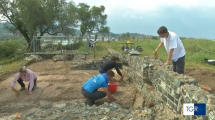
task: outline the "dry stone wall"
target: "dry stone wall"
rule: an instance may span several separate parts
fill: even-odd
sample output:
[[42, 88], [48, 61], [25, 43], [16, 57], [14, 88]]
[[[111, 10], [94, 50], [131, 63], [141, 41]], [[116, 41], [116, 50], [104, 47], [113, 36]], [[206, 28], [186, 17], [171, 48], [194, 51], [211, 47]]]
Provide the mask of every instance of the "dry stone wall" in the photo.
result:
[[[197, 81], [193, 78], [189, 76], [184, 75], [184, 76], [178, 74], [172, 71], [172, 66], [163, 66], [161, 60], [152, 58], [153, 57], [146, 57], [132, 56], [124, 55], [117, 53], [112, 53], [112, 55], [118, 56], [122, 62], [126, 64], [129, 67], [123, 67], [123, 68], [125, 72], [131, 79], [134, 84], [136, 84], [137, 88], [141, 91], [145, 91], [144, 86], [144, 84], [151, 84], [155, 86], [156, 90], [159, 94], [159, 97], [156, 97], [159, 99], [177, 113], [182, 115], [182, 107], [183, 103], [205, 103], [206, 105], [207, 113], [206, 111], [207, 116], [184, 116], [186, 120], [197, 119], [210, 120], [214, 120], [215, 118], [215, 97], [202, 89], [203, 88], [199, 87]], [[111, 55], [106, 55], [106, 57], [110, 56]]]
[[85, 61], [80, 62], [78, 61], [76, 62], [72, 62], [71, 69], [72, 70], [78, 70], [76, 69], [81, 70], [98, 70], [100, 64], [101, 64], [105, 61], [102, 59], [100, 60]]
[[182, 114], [182, 107], [183, 103], [205, 103], [207, 111], [205, 116], [183, 116], [187, 120], [197, 119], [206, 120], [215, 120], [215, 96], [210, 94], [199, 87], [197, 81], [193, 78], [189, 76], [184, 75], [184, 76], [178, 74], [172, 71], [172, 65], [166, 66], [162, 66], [163, 62], [161, 60], [150, 57], [144, 56], [146, 57], [133, 56], [123, 55], [119, 53], [112, 52], [111, 54], [107, 54], [100, 60], [95, 60], [87, 62], [80, 62], [74, 63], [71, 67], [72, 70], [81, 69], [98, 69], [100, 64], [110, 59], [111, 56], [118, 56], [123, 64], [123, 70], [125, 74], [129, 76], [131, 81], [136, 85], [137, 89], [141, 92], [144, 97], [150, 97], [151, 92], [145, 93], [149, 87], [146, 85], [152, 85], [156, 88], [156, 92], [155, 98], [150, 99], [156, 102], [161, 102], [165, 104], [170, 108], [177, 114]]

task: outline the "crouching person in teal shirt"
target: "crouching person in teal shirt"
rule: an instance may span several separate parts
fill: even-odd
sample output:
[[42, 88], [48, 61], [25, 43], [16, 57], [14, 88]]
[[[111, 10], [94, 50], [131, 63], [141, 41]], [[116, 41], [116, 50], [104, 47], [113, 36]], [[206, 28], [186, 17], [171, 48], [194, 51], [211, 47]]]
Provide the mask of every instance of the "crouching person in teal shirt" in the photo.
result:
[[[106, 73], [100, 74], [95, 76], [91, 78], [86, 82], [82, 85], [82, 93], [83, 95], [86, 99], [85, 103], [91, 106], [95, 103], [95, 101], [105, 97], [107, 94], [107, 96], [111, 103], [112, 102], [116, 101], [116, 100], [111, 94], [108, 89], [108, 84], [109, 80], [111, 80], [114, 76], [114, 72], [112, 70], [108, 70]], [[100, 88], [103, 88], [104, 91], [96, 91]]]

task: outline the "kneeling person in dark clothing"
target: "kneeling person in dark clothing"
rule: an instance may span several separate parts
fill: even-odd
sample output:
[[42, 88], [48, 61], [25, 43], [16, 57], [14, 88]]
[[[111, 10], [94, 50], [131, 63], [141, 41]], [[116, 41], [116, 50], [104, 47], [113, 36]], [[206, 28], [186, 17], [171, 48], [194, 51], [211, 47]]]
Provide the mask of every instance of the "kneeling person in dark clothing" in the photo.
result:
[[[82, 85], [82, 93], [83, 95], [86, 99], [86, 104], [90, 105], [90, 106], [94, 104], [96, 100], [98, 100], [106, 96], [106, 94], [111, 103], [112, 102], [116, 101], [116, 100], [110, 93], [108, 89], [108, 84], [110, 79], [111, 80], [114, 76], [114, 72], [112, 70], [108, 70], [106, 73], [100, 74], [95, 76], [91, 78], [86, 82]], [[100, 88], [103, 88], [104, 91], [96, 91]]]
[[119, 69], [118, 65], [119, 59], [118, 57], [114, 56], [113, 56], [110, 58], [112, 59], [100, 65], [99, 71], [101, 74], [107, 72], [107, 71], [112, 69], [115, 68], [118, 74], [123, 78], [123, 76]]

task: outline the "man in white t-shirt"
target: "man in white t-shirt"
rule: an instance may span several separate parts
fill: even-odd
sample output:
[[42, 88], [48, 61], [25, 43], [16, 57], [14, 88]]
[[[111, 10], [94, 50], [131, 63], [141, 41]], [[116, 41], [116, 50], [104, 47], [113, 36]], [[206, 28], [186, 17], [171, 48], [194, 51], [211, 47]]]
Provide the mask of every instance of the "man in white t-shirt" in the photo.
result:
[[172, 61], [173, 67], [173, 71], [178, 73], [180, 74], [184, 74], [185, 58], [185, 53], [186, 55], [185, 49], [178, 35], [177, 35], [173, 32], [168, 31], [166, 27], [165, 26], [161, 26], [158, 30], [157, 32], [159, 35], [161, 39], [161, 41], [157, 48], [153, 51], [155, 55], [159, 49], [164, 45], [164, 46], [166, 50], [168, 55], [167, 60], [164, 64], [164, 65], [168, 65], [170, 62], [171, 59]]

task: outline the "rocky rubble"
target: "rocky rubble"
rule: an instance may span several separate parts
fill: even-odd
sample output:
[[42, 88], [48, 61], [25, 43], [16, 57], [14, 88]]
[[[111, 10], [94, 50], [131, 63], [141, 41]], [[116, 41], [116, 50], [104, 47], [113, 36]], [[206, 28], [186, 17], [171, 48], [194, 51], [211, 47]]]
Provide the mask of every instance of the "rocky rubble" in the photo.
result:
[[26, 56], [25, 60], [32, 61], [32, 60], [37, 61], [39, 61], [43, 59], [38, 55], [31, 55], [27, 57]]
[[[21, 115], [21, 119], [26, 120], [40, 120], [44, 119], [49, 120], [51, 119], [54, 120], [101, 120], [140, 120], [144, 119], [145, 120], [149, 120], [153, 119], [153, 110], [148, 108], [140, 109], [132, 109], [134, 108], [126, 109], [122, 108], [119, 104], [115, 103], [109, 103], [105, 102], [105, 103], [99, 106], [94, 105], [91, 107], [87, 105], [87, 106], [83, 103], [66, 103], [54, 104], [48, 108], [46, 107], [41, 107], [35, 111], [31, 113], [27, 112], [19, 113]], [[6, 116], [1, 119], [2, 120], [11, 120], [16, 119], [14, 115], [10, 116]]]
[[[148, 62], [151, 57], [145, 57], [144, 59], [136, 57], [131, 57], [121, 56], [121, 60], [123, 63], [129, 60], [133, 66], [123, 66], [123, 70], [131, 77], [125, 76], [128, 80], [124, 79], [120, 84], [118, 91], [115, 95], [119, 98], [116, 103], [108, 103], [104, 101], [98, 101], [97, 104], [91, 107], [84, 104], [81, 97], [80, 92], [77, 92], [77, 87], [79, 91], [81, 83], [83, 83], [85, 79], [84, 77], [89, 77], [91, 76], [89, 71], [82, 71], [80, 75], [75, 71], [78, 69], [90, 70], [94, 69], [98, 70], [98, 66], [101, 62], [110, 58], [110, 54], [105, 54], [107, 55], [100, 60], [86, 61], [83, 60], [83, 56], [75, 56], [73, 59], [71, 68], [72, 72], [67, 75], [70, 77], [65, 77], [69, 81], [60, 81], [55, 79], [60, 79], [55, 75], [57, 74], [52, 72], [51, 77], [52, 81], [55, 80], [50, 86], [42, 91], [44, 93], [38, 95], [43, 97], [40, 97], [33, 102], [29, 102], [29, 100], [24, 101], [24, 99], [17, 100], [19, 104], [14, 103], [10, 105], [11, 104], [6, 104], [0, 107], [0, 117], [2, 114], [1, 120], [15, 120], [17, 115], [21, 117], [22, 120], [183, 120], [184, 118], [174, 110], [167, 106], [166, 102], [162, 101], [161, 94], [156, 91], [157, 87], [150, 84], [146, 84], [145, 80], [154, 77], [151, 73], [156, 71], [152, 68], [155, 68], [155, 64]], [[40, 81], [52, 82], [45, 79], [44, 80], [44, 76], [40, 76]], [[69, 95], [73, 96], [72, 99], [67, 97]], [[136, 61], [142, 61], [141, 65]], [[70, 101], [58, 101], [60, 100], [72, 100]], [[169, 70], [166, 66], [164, 70]], [[173, 84], [178, 85], [177, 81]], [[53, 68], [49, 68], [48, 70], [53, 70]], [[66, 88], [67, 94], [63, 88]], [[49, 96], [49, 99], [43, 96]], [[95, 75], [97, 73], [91, 72]], [[105, 104], [98, 104], [100, 102]], [[138, 91], [139, 95], [135, 92]], [[144, 64], [145, 61], [148, 64]], [[46, 78], [48, 76], [45, 74]], [[54, 87], [55, 83], [57, 85]], [[161, 74], [160, 76], [165, 75]]]
[[[29, 110], [23, 112], [18, 114], [20, 115], [22, 120], [158, 120], [163, 119], [168, 120], [172, 120], [183, 119], [181, 118], [175, 114], [171, 110], [161, 103], [159, 104], [161, 105], [156, 105], [155, 107], [149, 108], [146, 107], [142, 108], [141, 107], [135, 108], [131, 107], [128, 109], [122, 108], [119, 104], [115, 103], [109, 103], [105, 102], [105, 103], [99, 106], [94, 105], [92, 106], [91, 107], [82, 102], [55, 102], [57, 103], [52, 103], [52, 105], [46, 106], [37, 106], [40, 108], [33, 108]], [[0, 120], [15, 120], [15, 113], [14, 115], [2, 117]]]

